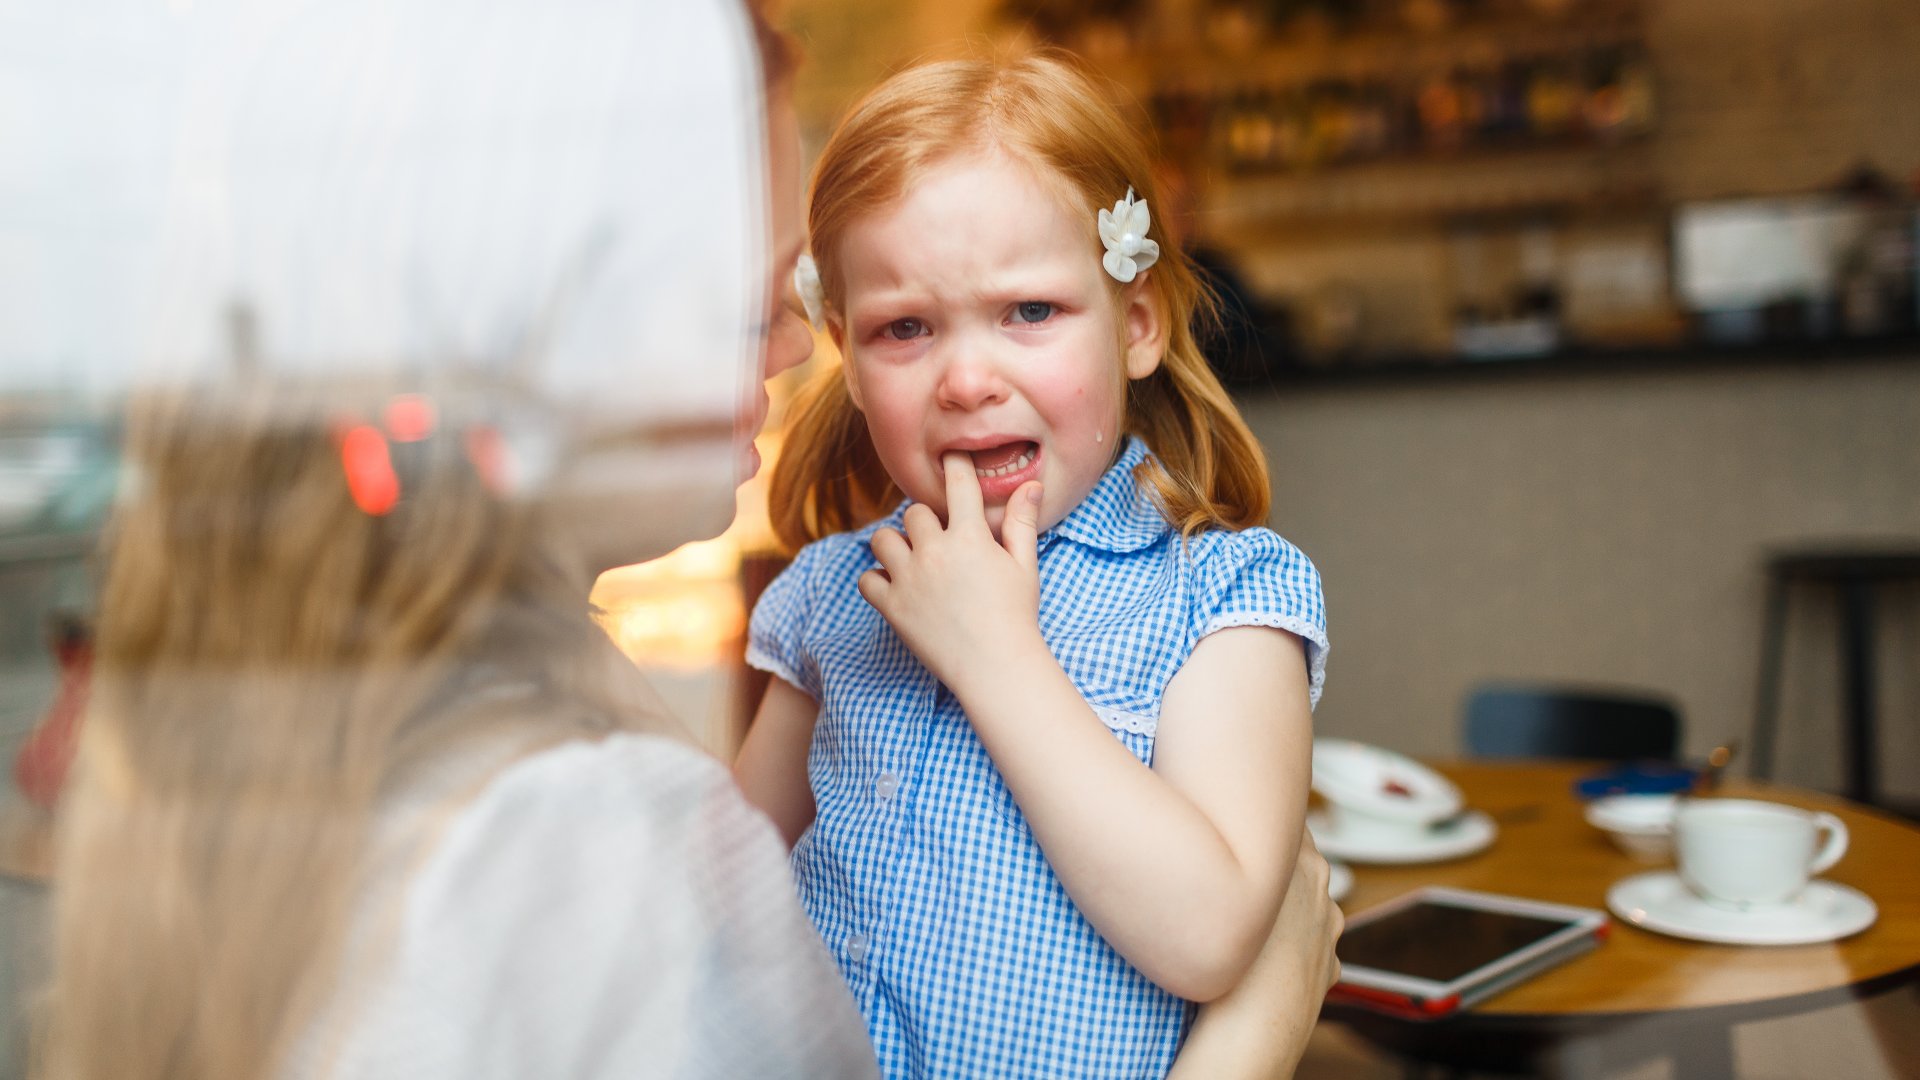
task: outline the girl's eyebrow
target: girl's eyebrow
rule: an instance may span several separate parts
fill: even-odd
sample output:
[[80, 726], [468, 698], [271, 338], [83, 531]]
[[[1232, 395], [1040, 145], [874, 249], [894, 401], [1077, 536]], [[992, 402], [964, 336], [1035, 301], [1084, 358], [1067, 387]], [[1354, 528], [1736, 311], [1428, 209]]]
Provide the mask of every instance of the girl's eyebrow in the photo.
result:
[[889, 289], [875, 290], [857, 294], [850, 292], [847, 304], [849, 317], [854, 317], [874, 310], [885, 311], [901, 308], [923, 306], [934, 301], [933, 295], [925, 289]]
[[[1064, 290], [1085, 279], [1085, 267], [1075, 253], [1057, 253], [1031, 255], [1014, 259], [982, 276], [975, 284], [974, 292], [982, 294], [1001, 294], [1041, 288]], [[1098, 255], [1088, 255], [1094, 266], [1098, 266]]]
[[1050, 270], [1037, 270], [1009, 276], [998, 281], [992, 280], [985, 281], [972, 291], [974, 295], [993, 300], [1008, 300], [1024, 298], [1036, 293], [1058, 294], [1073, 291], [1076, 284], [1070, 275]]
[[[1079, 287], [1077, 276], [1063, 261], [1057, 264], [1020, 267], [974, 283], [964, 291], [961, 302], [997, 305], [1031, 299], [1053, 297], [1076, 292]], [[847, 317], [857, 319], [891, 311], [944, 304], [953, 300], [952, 294], [931, 290], [923, 286], [880, 287], [848, 294]]]

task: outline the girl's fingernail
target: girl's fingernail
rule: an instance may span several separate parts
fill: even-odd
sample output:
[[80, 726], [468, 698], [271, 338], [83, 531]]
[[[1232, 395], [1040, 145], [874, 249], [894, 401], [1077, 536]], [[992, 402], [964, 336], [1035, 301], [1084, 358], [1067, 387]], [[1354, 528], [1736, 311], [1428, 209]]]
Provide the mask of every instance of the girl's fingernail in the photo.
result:
[[1029, 489], [1027, 498], [1029, 502], [1037, 505], [1041, 502], [1042, 496], [1042, 489], [1038, 484]]

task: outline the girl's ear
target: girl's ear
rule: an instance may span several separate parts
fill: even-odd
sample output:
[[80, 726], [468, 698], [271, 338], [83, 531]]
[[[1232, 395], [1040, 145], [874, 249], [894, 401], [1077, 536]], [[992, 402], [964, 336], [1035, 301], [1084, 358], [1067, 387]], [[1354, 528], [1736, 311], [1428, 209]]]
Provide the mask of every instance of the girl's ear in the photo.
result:
[[844, 326], [837, 320], [829, 318], [826, 327], [828, 334], [841, 358], [841, 373], [850, 399], [856, 409], [864, 411], [860, 392], [853, 368], [853, 363], [846, 349]]
[[1150, 286], [1150, 270], [1141, 272], [1121, 292], [1126, 371], [1129, 379], [1136, 380], [1149, 376], [1157, 369], [1164, 355], [1170, 335], [1170, 328], [1158, 293]]

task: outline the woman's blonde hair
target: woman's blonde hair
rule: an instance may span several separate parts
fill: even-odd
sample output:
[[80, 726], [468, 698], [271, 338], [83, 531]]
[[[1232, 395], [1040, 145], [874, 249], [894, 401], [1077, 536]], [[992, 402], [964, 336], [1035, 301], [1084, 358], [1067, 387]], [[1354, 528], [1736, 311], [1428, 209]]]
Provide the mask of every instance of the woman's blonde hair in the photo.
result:
[[348, 392], [271, 380], [232, 392], [156, 393], [137, 403], [128, 426], [128, 493], [110, 526], [92, 695], [73, 781], [61, 805], [51, 1001], [39, 1073], [60, 1080], [249, 1080], [281, 1072], [291, 1055], [329, 1051], [321, 1024], [330, 1003], [352, 1000], [354, 965], [346, 958], [366, 899], [382, 886], [372, 837], [386, 800], [463, 761], [457, 804], [509, 760], [561, 740], [657, 722], [641, 677], [588, 617], [584, 574], [553, 547], [537, 506], [495, 496], [457, 429], [393, 450], [401, 497], [384, 514], [357, 506], [341, 453], [340, 427], [378, 416], [385, 389]]
[[[1089, 260], [1101, 257], [1096, 213], [1132, 190], [1152, 207], [1161, 207], [1143, 122], [1126, 118], [1095, 81], [1064, 53], [1043, 49], [1005, 61], [965, 60], [924, 64], [892, 76], [853, 107], [826, 144], [814, 173], [809, 214], [810, 239], [831, 311], [843, 310], [842, 243], [853, 223], [893, 205], [920, 176], [960, 155], [987, 150], [1008, 153], [1058, 190], [1066, 205], [1084, 209]], [[1154, 450], [1138, 477], [1150, 486], [1171, 523], [1186, 535], [1208, 527], [1243, 528], [1266, 523], [1271, 491], [1261, 448], [1211, 369], [1195, 340], [1193, 322], [1212, 316], [1211, 294], [1168, 230], [1165, 215], [1154, 217], [1151, 232], [1162, 253], [1145, 280], [1170, 330], [1166, 353], [1155, 373], [1129, 384], [1125, 426]], [[888, 511], [902, 496], [882, 467], [839, 370], [819, 371], [798, 393], [770, 487], [770, 515], [777, 536], [792, 550], [822, 536], [858, 527]]]

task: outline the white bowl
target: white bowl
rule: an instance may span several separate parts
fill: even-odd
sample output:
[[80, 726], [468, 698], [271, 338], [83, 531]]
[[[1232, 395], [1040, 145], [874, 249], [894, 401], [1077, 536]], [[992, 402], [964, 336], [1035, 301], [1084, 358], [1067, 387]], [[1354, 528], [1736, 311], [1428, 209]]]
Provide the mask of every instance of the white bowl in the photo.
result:
[[1679, 797], [1672, 794], [1626, 794], [1605, 797], [1589, 803], [1585, 811], [1586, 820], [1606, 833], [1624, 852], [1643, 862], [1654, 863], [1669, 861], [1673, 854], [1673, 823]]
[[1454, 815], [1464, 806], [1460, 791], [1451, 781], [1410, 757], [1367, 744], [1341, 739], [1322, 738], [1314, 740], [1312, 787], [1328, 802], [1335, 829], [1352, 838], [1422, 836], [1429, 825]]

